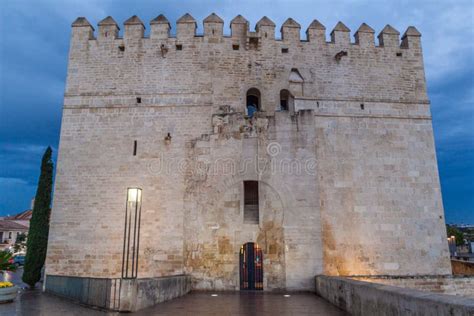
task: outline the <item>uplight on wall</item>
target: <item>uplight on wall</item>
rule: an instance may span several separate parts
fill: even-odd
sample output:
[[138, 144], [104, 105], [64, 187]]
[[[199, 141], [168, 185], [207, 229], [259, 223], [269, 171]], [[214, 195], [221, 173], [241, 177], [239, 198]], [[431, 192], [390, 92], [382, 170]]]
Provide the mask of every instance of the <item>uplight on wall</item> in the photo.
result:
[[138, 256], [139, 252], [140, 230], [142, 196], [142, 188], [127, 188], [127, 199], [126, 204], [123, 251], [122, 268], [122, 278], [136, 278], [138, 270]]

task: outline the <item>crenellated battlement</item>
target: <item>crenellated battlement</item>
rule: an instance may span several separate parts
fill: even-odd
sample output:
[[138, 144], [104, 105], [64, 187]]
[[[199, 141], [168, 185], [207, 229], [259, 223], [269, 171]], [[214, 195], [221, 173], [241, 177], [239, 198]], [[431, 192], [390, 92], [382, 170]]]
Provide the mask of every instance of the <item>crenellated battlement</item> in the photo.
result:
[[[179, 18], [174, 25], [162, 14], [151, 20], [148, 25], [135, 15], [125, 20], [122, 26], [111, 16], [99, 21], [97, 31], [83, 16], [73, 22], [66, 95], [72, 99], [67, 99], [66, 106], [80, 106], [75, 98], [80, 95], [92, 99], [85, 104], [100, 106], [134, 104], [160, 106], [179, 105], [220, 106], [229, 105], [244, 112], [247, 91], [259, 91], [261, 102], [260, 109], [272, 113], [280, 108], [280, 92], [299, 100], [297, 108], [306, 107], [325, 109], [323, 100], [349, 100], [362, 103], [379, 101], [396, 102], [427, 103], [427, 98], [420, 38], [421, 34], [413, 27], [409, 27], [402, 37], [396, 29], [387, 24], [377, 35], [374, 29], [364, 23], [353, 33], [344, 23], [339, 22], [330, 30], [317, 20], [313, 20], [306, 29], [306, 39], [301, 39], [302, 25], [290, 17], [279, 28], [280, 35], [275, 33], [277, 25], [266, 15], [256, 22], [254, 30], [249, 27], [249, 21], [239, 14], [229, 22], [230, 32], [225, 34], [225, 21], [213, 12], [202, 21], [202, 34], [198, 34], [198, 22], [192, 15], [186, 14]], [[107, 97], [118, 93], [129, 96], [121, 99]]]
[[[161, 14], [150, 21], [150, 32], [146, 36], [145, 25], [138, 16], [133, 16], [124, 22], [124, 40], [134, 40], [141, 39], [162, 40], [175, 37], [180, 42], [190, 41], [194, 38], [204, 38], [213, 42], [218, 42], [223, 38], [230, 38], [236, 43], [242, 43], [248, 50], [255, 42], [257, 48], [266, 42], [280, 41], [288, 45], [306, 43], [321, 45], [334, 44], [342, 46], [357, 45], [364, 47], [375, 47], [374, 30], [363, 22], [354, 34], [354, 43], [350, 40], [351, 30], [340, 21], [329, 33], [330, 41], [327, 41], [326, 27], [316, 19], [307, 27], [305, 40], [300, 38], [301, 24], [289, 17], [280, 28], [280, 38], [276, 37], [275, 29], [276, 25], [272, 20], [265, 16], [257, 22], [254, 32], [249, 29], [249, 22], [240, 14], [230, 21], [230, 36], [224, 35], [224, 21], [214, 12], [203, 20], [203, 35], [197, 35], [197, 22], [188, 12], [176, 21], [176, 36], [171, 36], [171, 25], [167, 18]], [[107, 41], [119, 38], [120, 26], [110, 15], [98, 23], [98, 31], [95, 37], [94, 28], [84, 17], [77, 18], [72, 25], [73, 29], [73, 39], [77, 41], [86, 40], [92, 40]], [[420, 32], [411, 25], [401, 37], [399, 31], [387, 24], [380, 32], [377, 37], [378, 41], [378, 47], [405, 48], [420, 48]]]

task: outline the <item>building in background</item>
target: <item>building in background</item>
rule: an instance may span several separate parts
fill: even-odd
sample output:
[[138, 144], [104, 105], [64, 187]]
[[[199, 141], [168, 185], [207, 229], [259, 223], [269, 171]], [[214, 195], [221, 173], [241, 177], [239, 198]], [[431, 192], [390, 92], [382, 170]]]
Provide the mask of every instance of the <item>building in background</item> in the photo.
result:
[[20, 224], [29, 228], [32, 215], [32, 209], [28, 210], [26, 210], [22, 212], [12, 216], [8, 216], [4, 217], [4, 220], [6, 220], [14, 222]]
[[17, 238], [20, 234], [27, 234], [29, 228], [26, 226], [15, 222], [10, 220], [0, 219], [0, 249], [8, 249], [13, 246], [16, 242]]
[[[21, 234], [27, 235], [29, 230], [30, 222], [32, 215], [32, 209], [28, 209], [15, 215], [0, 217], [0, 248], [12, 250], [12, 246], [16, 243], [17, 237]], [[32, 208], [34, 204], [34, 198], [32, 201]]]

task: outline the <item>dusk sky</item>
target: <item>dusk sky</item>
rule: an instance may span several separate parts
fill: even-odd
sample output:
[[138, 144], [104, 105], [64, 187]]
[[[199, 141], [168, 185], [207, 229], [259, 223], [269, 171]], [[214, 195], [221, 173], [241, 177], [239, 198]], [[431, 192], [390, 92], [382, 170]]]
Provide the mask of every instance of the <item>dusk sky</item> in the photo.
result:
[[408, 26], [413, 25], [421, 32], [428, 88], [432, 112], [436, 146], [447, 223], [474, 223], [474, 1], [435, 1], [288, 1], [154, 1], [84, 0], [80, 1], [30, 0], [2, 0], [0, 8], [0, 215], [13, 214], [29, 208], [31, 199], [35, 194], [42, 154], [48, 145], [52, 147], [56, 158], [59, 139], [71, 23], [79, 16], [85, 16], [94, 26], [109, 14], [119, 23], [123, 31], [122, 23], [134, 13], [140, 17], [148, 28], [149, 21], [161, 13], [166, 14], [172, 25], [172, 33], [176, 30], [175, 21], [187, 11], [198, 21], [198, 33], [202, 33], [202, 20], [213, 11], [225, 20], [224, 33], [230, 35], [229, 21], [240, 13], [250, 21], [251, 30], [262, 16], [266, 15], [277, 24], [277, 31], [288, 16], [293, 18], [302, 25], [301, 37], [305, 38], [304, 32], [312, 20], [316, 18], [326, 26], [328, 39], [331, 30], [339, 20], [351, 28], [351, 37], [363, 21], [375, 29], [377, 35], [386, 24], [393, 25], [402, 35]]

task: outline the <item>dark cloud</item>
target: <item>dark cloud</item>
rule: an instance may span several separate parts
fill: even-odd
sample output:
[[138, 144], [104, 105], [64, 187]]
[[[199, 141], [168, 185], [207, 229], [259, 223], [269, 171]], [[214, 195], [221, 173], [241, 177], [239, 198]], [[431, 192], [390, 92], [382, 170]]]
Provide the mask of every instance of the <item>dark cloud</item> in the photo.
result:
[[[35, 192], [41, 156], [47, 145], [58, 147], [62, 100], [66, 73], [68, 48], [71, 22], [78, 16], [86, 16], [94, 26], [107, 15], [112, 15], [120, 23], [135, 13], [147, 22], [162, 12], [172, 23], [172, 32], [176, 30], [174, 21], [186, 12], [190, 12], [199, 22], [211, 12], [215, 12], [225, 20], [225, 33], [229, 34], [229, 22], [236, 14], [243, 14], [251, 23], [251, 29], [263, 15], [267, 15], [279, 26], [290, 15], [302, 25], [302, 38], [306, 27], [317, 17], [330, 31], [340, 19], [354, 32], [362, 22], [366, 22], [378, 32], [388, 23], [403, 33], [409, 25], [415, 25], [422, 33], [427, 79], [432, 106], [433, 124], [447, 221], [474, 222], [474, 86], [472, 74], [474, 70], [474, 28], [472, 22], [474, 18], [472, 1], [404, 1], [314, 1], [310, 0], [284, 1], [269, 0], [261, 1], [208, 1], [204, 0], [186, 1], [144, 1], [99, 0], [77, 1], [53, 0], [3, 0], [0, 12], [0, 167], [0, 214], [16, 212], [27, 208]], [[198, 23], [198, 32], [202, 32], [202, 23]]]

